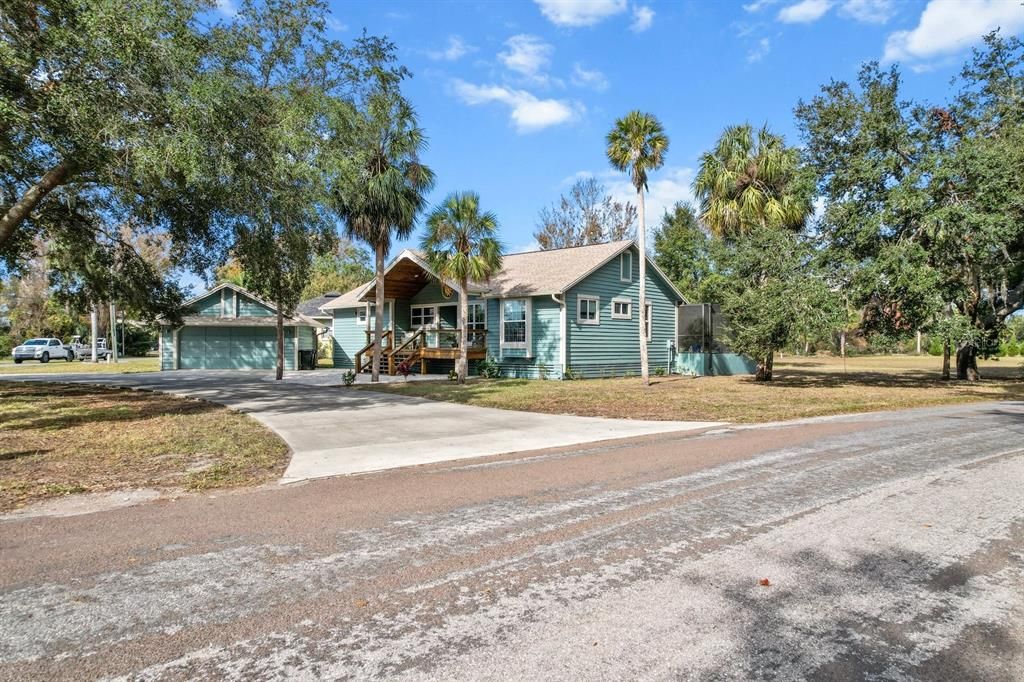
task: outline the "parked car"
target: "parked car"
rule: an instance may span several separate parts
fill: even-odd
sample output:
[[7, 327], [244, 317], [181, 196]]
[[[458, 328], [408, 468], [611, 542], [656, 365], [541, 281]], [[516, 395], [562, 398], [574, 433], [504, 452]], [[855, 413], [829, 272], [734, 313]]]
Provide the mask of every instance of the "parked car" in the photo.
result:
[[[77, 335], [72, 337], [72, 339], [69, 345], [73, 353], [73, 355], [83, 361], [92, 360], [92, 347], [90, 342], [83, 340], [83, 336]], [[102, 337], [97, 339], [97, 351], [96, 355], [98, 360], [104, 360], [112, 353], [107, 347], [107, 339]]]
[[26, 341], [13, 349], [12, 354], [15, 363], [19, 364], [25, 360], [37, 360], [45, 364], [52, 359], [63, 359], [70, 363], [74, 358], [74, 352], [71, 348], [67, 347], [57, 338], [34, 338]]

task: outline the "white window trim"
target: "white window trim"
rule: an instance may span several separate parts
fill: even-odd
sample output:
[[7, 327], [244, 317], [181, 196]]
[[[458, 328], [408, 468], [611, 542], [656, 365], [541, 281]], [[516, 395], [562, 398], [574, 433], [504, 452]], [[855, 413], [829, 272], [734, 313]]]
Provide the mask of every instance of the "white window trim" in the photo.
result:
[[[600, 297], [586, 294], [578, 294], [577, 299], [577, 316], [576, 321], [578, 325], [595, 326], [600, 325], [601, 317]], [[581, 304], [584, 301], [593, 301], [595, 304], [595, 320], [583, 319], [580, 318]]]
[[649, 313], [645, 322], [645, 337], [647, 342], [650, 343], [653, 335], [653, 319], [654, 307], [652, 302], [646, 300], [645, 304], [645, 308]]
[[[421, 329], [428, 330], [436, 330], [440, 329], [439, 305], [431, 303], [432, 304], [410, 304], [409, 313], [409, 323], [410, 331], [416, 331]], [[428, 325], [413, 326], [413, 316], [412, 312], [413, 308], [424, 309], [430, 309], [433, 322]]]
[[[611, 318], [621, 320], [632, 320], [632, 299], [628, 297], [616, 297], [612, 299]], [[616, 304], [625, 304], [628, 305], [627, 314], [616, 313], [615, 308]]]
[[[474, 306], [478, 306], [482, 309], [483, 313], [483, 325], [482, 330], [487, 330], [487, 306], [486, 301], [482, 300], [477, 300], [475, 301], [469, 301], [467, 304], [467, 315], [470, 308]], [[468, 319], [465, 324], [468, 330]]]
[[[367, 328], [369, 323], [369, 303], [365, 303], [361, 308], [357, 308], [355, 316], [355, 324], [364, 328]], [[360, 318], [362, 313], [362, 319]]]
[[[355, 317], [355, 324], [360, 327], [369, 330], [371, 327], [371, 320], [373, 319], [369, 312], [374, 303], [366, 302], [361, 310], [365, 316], [365, 320], [360, 321], [360, 310], [358, 307]], [[394, 317], [394, 299], [385, 299], [385, 313], [388, 318], [384, 326], [385, 331], [393, 329]]]
[[[526, 350], [526, 356], [531, 358], [532, 322], [532, 299], [529, 297], [517, 298], [501, 299], [499, 307], [499, 347], [501, 350], [508, 349], [519, 349]], [[505, 305], [507, 301], [523, 301], [525, 304], [525, 334], [526, 338], [525, 342], [505, 342], [504, 326], [505, 325], [504, 312]]]
[[[620, 260], [619, 264], [620, 268], [620, 282], [632, 282], [633, 262], [632, 253], [629, 249], [620, 254]], [[623, 276], [623, 265], [625, 264], [627, 257], [629, 266], [626, 276]]]

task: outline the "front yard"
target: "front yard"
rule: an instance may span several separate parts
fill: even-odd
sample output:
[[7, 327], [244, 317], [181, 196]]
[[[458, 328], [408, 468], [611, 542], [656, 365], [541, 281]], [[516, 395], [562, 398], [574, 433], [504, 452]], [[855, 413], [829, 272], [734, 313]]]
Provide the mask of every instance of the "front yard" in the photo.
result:
[[652, 377], [652, 385], [646, 389], [637, 378], [576, 381], [474, 380], [462, 387], [448, 382], [414, 382], [358, 387], [362, 390], [378, 390], [479, 406], [550, 413], [639, 419], [717, 421], [752, 423], [865, 411], [895, 409], [984, 400], [1024, 400], [1024, 374], [1020, 357], [981, 362], [981, 371], [986, 380], [975, 384], [940, 381], [941, 358], [926, 356], [867, 356], [847, 359], [845, 367], [841, 358], [821, 357], [776, 360], [776, 380], [766, 384], [754, 382], [751, 377]]
[[9, 357], [0, 361], [0, 378], [5, 374], [23, 374], [106, 373], [116, 374], [125, 373], [150, 372], [159, 370], [159, 357], [132, 357], [119, 359], [118, 363], [110, 363], [102, 361], [96, 363], [77, 360], [70, 362], [62, 360], [52, 360], [48, 363], [44, 364], [37, 361], [26, 361], [20, 364], [15, 364]]
[[149, 392], [93, 386], [46, 383], [0, 382], [0, 513], [43, 499], [70, 494], [143, 488], [199, 490], [253, 485], [279, 478], [288, 462], [288, 448], [282, 440], [250, 417], [212, 403]]

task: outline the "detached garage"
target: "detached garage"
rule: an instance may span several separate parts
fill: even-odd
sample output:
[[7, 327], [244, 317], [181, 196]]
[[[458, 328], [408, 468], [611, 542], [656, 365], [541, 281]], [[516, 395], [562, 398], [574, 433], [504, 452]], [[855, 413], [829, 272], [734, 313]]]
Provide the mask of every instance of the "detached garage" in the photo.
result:
[[[187, 302], [182, 326], [161, 325], [160, 344], [161, 369], [273, 369], [276, 365], [276, 306], [235, 285], [226, 282]], [[284, 318], [284, 352], [285, 370], [300, 368], [300, 353], [311, 352], [315, 360], [318, 332], [326, 326], [304, 315], [298, 313]]]

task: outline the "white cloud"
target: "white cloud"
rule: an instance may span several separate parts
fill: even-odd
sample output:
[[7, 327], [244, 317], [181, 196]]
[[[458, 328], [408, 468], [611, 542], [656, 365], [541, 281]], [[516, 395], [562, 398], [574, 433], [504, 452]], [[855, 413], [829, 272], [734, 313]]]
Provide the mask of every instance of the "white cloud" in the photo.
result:
[[609, 17], [625, 11], [627, 6], [626, 0], [535, 0], [543, 15], [550, 21], [558, 26], [571, 27], [581, 27], [594, 25]]
[[439, 61], [456, 61], [467, 54], [476, 50], [476, 48], [464, 42], [460, 36], [456, 35], [450, 35], [447, 44], [444, 49], [427, 51], [427, 56], [431, 59]]
[[337, 32], [344, 32], [348, 30], [348, 26], [334, 17], [328, 16], [326, 19], [326, 24], [328, 28], [332, 31]]
[[[670, 211], [678, 201], [694, 202], [694, 198], [691, 187], [695, 172], [692, 168], [677, 166], [666, 166], [650, 175], [648, 184], [649, 190], [645, 196], [645, 221], [649, 230], [657, 225], [665, 211]], [[595, 177], [604, 184], [608, 191], [616, 201], [627, 202], [637, 205], [636, 191], [626, 174], [608, 170], [597, 173], [586, 171], [580, 171], [565, 179], [562, 184], [568, 186], [580, 178]]]
[[476, 85], [457, 79], [453, 83], [454, 92], [466, 104], [473, 106], [496, 102], [509, 106], [511, 119], [518, 132], [523, 133], [533, 132], [552, 126], [569, 122], [575, 119], [582, 110], [580, 105], [574, 106], [564, 100], [548, 99], [540, 99], [527, 91], [513, 89], [497, 85]]
[[769, 54], [771, 47], [770, 39], [766, 37], [762, 37], [748, 52], [747, 57], [747, 63], [755, 63], [760, 61]]
[[543, 72], [549, 65], [553, 47], [534, 35], [520, 34], [511, 37], [506, 42], [507, 50], [499, 53], [498, 58], [507, 68], [537, 83], [546, 84], [548, 79]]
[[609, 82], [603, 73], [597, 69], [589, 70], [585, 68], [578, 62], [574, 64], [571, 80], [573, 84], [579, 87], [587, 87], [599, 92], [606, 90], [609, 86]]
[[778, 3], [781, 0], [755, 0], [755, 1], [742, 6], [745, 11], [751, 13], [756, 13], [767, 7]]
[[894, 9], [892, 0], [846, 0], [839, 10], [839, 15], [864, 23], [871, 23], [884, 24], [894, 15]]
[[787, 23], [811, 23], [818, 20], [828, 12], [832, 5], [831, 0], [802, 0], [802, 1], [792, 5], [787, 6], [780, 10], [777, 17], [780, 22]]
[[630, 28], [633, 32], [639, 33], [647, 30], [652, 26], [655, 13], [650, 7], [644, 6], [634, 6], [632, 10], [633, 17], [633, 21]]
[[1024, 8], [1015, 0], [930, 0], [923, 12], [915, 29], [893, 32], [887, 39], [883, 61], [908, 61], [925, 60], [958, 52], [981, 40], [985, 34], [999, 27], [1006, 34], [1015, 34], [1024, 28]]

